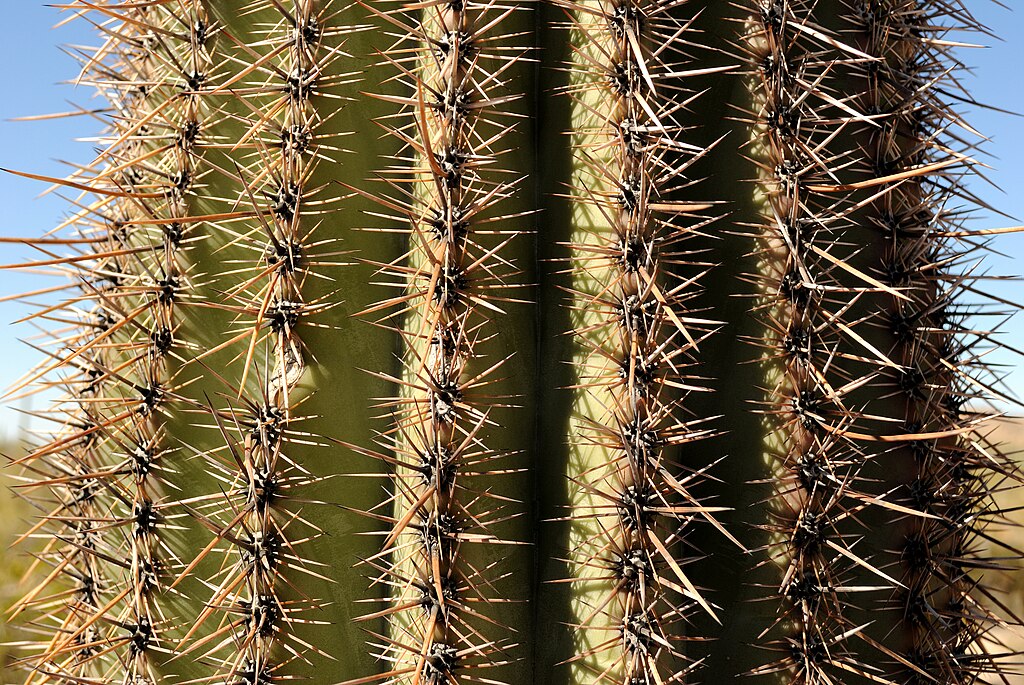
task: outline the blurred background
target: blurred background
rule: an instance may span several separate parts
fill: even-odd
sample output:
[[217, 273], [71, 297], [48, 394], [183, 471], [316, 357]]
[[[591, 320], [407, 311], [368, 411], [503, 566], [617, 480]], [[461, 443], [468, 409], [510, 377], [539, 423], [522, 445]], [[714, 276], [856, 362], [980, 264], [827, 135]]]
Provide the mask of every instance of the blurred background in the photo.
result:
[[[88, 163], [94, 146], [88, 137], [101, 129], [99, 120], [86, 116], [15, 122], [16, 118], [101, 106], [88, 87], [75, 87], [75, 46], [96, 44], [98, 38], [86, 21], [65, 21], [68, 14], [37, 0], [6, 0], [0, 13], [4, 33], [0, 43], [0, 62], [7, 71], [7, 84], [0, 93], [0, 167], [50, 176], [64, 176], [70, 164]], [[958, 76], [980, 105], [965, 103], [959, 108], [971, 125], [988, 137], [979, 160], [988, 166], [986, 178], [974, 177], [968, 188], [983, 201], [1006, 214], [978, 210], [969, 221], [969, 228], [1013, 226], [1024, 223], [1024, 118], [1014, 112], [1024, 112], [1024, 6], [1015, 11], [993, 0], [965, 0], [974, 13], [997, 36], [961, 35], [957, 39], [983, 46], [958, 51], [971, 70]], [[9, 490], [14, 474], [0, 467], [0, 683], [15, 683], [19, 677], [8, 668], [10, 651], [2, 644], [18, 638], [7, 625], [3, 612], [9, 606], [28, 567], [31, 544], [10, 548], [16, 534], [25, 530], [33, 513]], [[31, 324], [11, 324], [33, 310], [29, 304], [6, 298], [54, 284], [52, 277], [0, 270], [0, 388], [10, 388], [40, 357], [28, 344], [36, 333]], [[37, 236], [59, 223], [69, 205], [56, 194], [40, 196], [44, 184], [0, 172], [0, 236]], [[38, 395], [31, 399], [4, 400], [0, 415], [0, 452], [9, 458], [16, 457], [30, 441], [34, 425], [25, 412], [42, 407], [48, 398]], [[1024, 233], [1001, 236], [986, 259], [986, 269], [990, 274], [1019, 276], [1024, 268]], [[996, 351], [988, 359], [1006, 375], [1006, 382], [1017, 397], [1024, 395], [1024, 372], [1014, 370], [1022, 361], [1009, 352]], [[1003, 406], [1008, 415], [993, 428], [1008, 445], [1024, 447], [1024, 424], [1014, 418], [1014, 407]], [[1007, 603], [1019, 612], [1024, 608], [1024, 571], [1002, 575], [998, 583], [1009, 595]], [[1016, 279], [993, 282], [990, 291], [1007, 300], [1024, 303], [1024, 283]], [[0, 265], [38, 258], [28, 247], [1, 244]], [[1024, 348], [1024, 316], [1018, 316], [1003, 327], [1003, 340]], [[1024, 531], [1016, 529], [1006, 533], [1018, 548], [1024, 548]], [[1008, 493], [1006, 499], [1017, 497], [1024, 508], [1024, 495]]]

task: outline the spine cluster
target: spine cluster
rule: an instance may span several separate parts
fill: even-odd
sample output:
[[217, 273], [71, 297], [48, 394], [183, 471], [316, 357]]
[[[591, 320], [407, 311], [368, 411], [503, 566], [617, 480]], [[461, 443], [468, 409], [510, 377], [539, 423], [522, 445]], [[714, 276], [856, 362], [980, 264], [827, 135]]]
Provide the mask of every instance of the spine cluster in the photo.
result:
[[516, 269], [500, 252], [522, 231], [514, 227], [518, 216], [502, 208], [521, 180], [494, 167], [504, 152], [502, 144], [512, 128], [507, 106], [521, 96], [514, 91], [517, 62], [524, 57], [513, 27], [523, 10], [516, 4], [448, 0], [411, 10], [404, 8], [380, 13], [400, 31], [400, 40], [384, 57], [398, 69], [403, 94], [381, 97], [403, 106], [398, 125], [384, 121], [403, 145], [399, 163], [385, 178], [395, 191], [374, 197], [408, 234], [408, 249], [401, 261], [381, 266], [385, 279], [403, 292], [364, 313], [388, 309], [385, 319], [403, 342], [404, 376], [392, 379], [402, 391], [387, 402], [395, 419], [380, 441], [394, 453], [377, 455], [394, 465], [391, 526], [380, 555], [369, 561], [392, 591], [388, 608], [369, 617], [389, 616], [389, 635], [380, 635], [380, 654], [390, 665], [381, 680], [438, 685], [488, 678], [479, 670], [509, 662], [513, 644], [492, 584], [503, 566], [493, 552], [475, 553], [469, 547], [511, 544], [492, 529], [516, 514], [502, 492], [502, 453], [484, 445], [489, 432], [497, 426], [489, 414], [509, 401], [489, 390], [506, 359], [487, 359], [485, 349], [493, 333], [492, 317], [503, 315]]
[[707, 150], [687, 143], [677, 119], [692, 96], [685, 87], [685, 76], [714, 72], [694, 64], [672, 40], [690, 38], [681, 3], [638, 0], [602, 0], [598, 2], [565, 3], [576, 52], [571, 81], [576, 169], [573, 180], [574, 222], [573, 240], [575, 330], [580, 350], [575, 404], [580, 417], [571, 447], [580, 460], [572, 488], [579, 488], [572, 515], [575, 529], [571, 562], [578, 600], [574, 609], [578, 632], [574, 682], [655, 683], [681, 680], [693, 665], [684, 657], [682, 626], [695, 606], [717, 618], [711, 604], [687, 577], [683, 550], [686, 530], [699, 518], [718, 526], [713, 508], [697, 500], [692, 492], [704, 473], [684, 473], [674, 454], [712, 431], [684, 414], [684, 397], [706, 389], [688, 370], [714, 323], [687, 310], [702, 264], [686, 251], [685, 240], [710, 222], [698, 214], [711, 206], [674, 200], [673, 193], [693, 182], [688, 170]]

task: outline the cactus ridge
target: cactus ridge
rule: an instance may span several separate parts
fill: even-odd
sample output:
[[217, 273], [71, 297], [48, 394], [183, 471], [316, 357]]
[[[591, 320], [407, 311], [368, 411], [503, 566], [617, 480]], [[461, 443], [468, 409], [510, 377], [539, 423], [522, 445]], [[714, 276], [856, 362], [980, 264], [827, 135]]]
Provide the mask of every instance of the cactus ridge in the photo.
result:
[[[982, 438], [971, 417], [948, 405], [973, 381], [961, 369], [955, 339], [972, 335], [948, 316], [949, 294], [942, 285], [963, 279], [952, 266], [966, 251], [947, 248], [943, 238], [960, 219], [942, 209], [959, 191], [955, 168], [974, 163], [942, 134], [957, 119], [931, 89], [946, 67], [948, 46], [923, 36], [943, 31], [941, 19], [968, 20], [952, 10], [919, 8], [920, 3], [843, 2], [837, 29], [812, 22], [809, 3], [757, 4], [748, 23], [747, 50], [755, 69], [752, 153], [759, 166], [760, 199], [766, 221], [761, 233], [760, 273], [754, 277], [763, 293], [764, 344], [770, 390], [765, 401], [776, 490], [769, 554], [781, 570], [779, 624], [784, 634], [767, 645], [782, 655], [753, 673], [786, 673], [793, 683], [823, 682], [846, 673], [878, 682], [930, 682], [936, 672], [951, 682], [967, 682], [995, 668], [981, 639], [993, 617], [990, 610], [967, 611], [974, 584], [960, 566], [974, 532], [946, 513], [981, 503], [971, 489], [969, 443]], [[854, 593], [888, 594], [889, 632], [875, 629], [849, 597]], [[878, 519], [879, 530], [899, 530], [899, 539], [881, 539], [864, 528], [864, 520]], [[831, 95], [858, 80], [869, 85], [843, 103]], [[877, 258], [865, 239], [880, 235], [885, 248]], [[888, 469], [885, 491], [874, 482], [878, 467]], [[915, 476], [894, 486], [909, 461]]]
[[210, 57], [197, 33], [205, 24], [205, 10], [191, 2], [177, 12], [164, 7], [98, 7], [105, 43], [91, 53], [81, 52], [82, 82], [95, 86], [108, 100], [114, 112], [104, 148], [90, 166], [57, 183], [97, 199], [74, 201], [75, 213], [60, 228], [73, 230], [73, 238], [51, 242], [74, 247], [75, 255], [62, 258], [43, 248], [52, 258], [34, 263], [68, 275], [79, 291], [59, 308], [43, 308], [34, 317], [70, 327], [53, 333], [49, 359], [17, 385], [19, 389], [58, 370], [72, 369], [60, 382], [68, 396], [48, 418], [62, 425], [51, 442], [23, 458], [31, 470], [45, 476], [31, 486], [56, 507], [31, 534], [48, 531], [52, 536], [39, 560], [54, 567], [14, 610], [42, 609], [39, 626], [55, 626], [30, 661], [33, 671], [27, 682], [116, 680], [140, 685], [158, 680], [153, 654], [167, 654], [174, 648], [161, 633], [174, 625], [159, 601], [170, 571], [183, 564], [164, 536], [176, 527], [172, 484], [179, 447], [163, 426], [171, 408], [182, 403], [177, 365], [191, 354], [192, 344], [178, 338], [178, 311], [199, 302], [188, 260], [192, 224], [186, 222], [193, 185], [201, 179], [202, 128], [209, 113], [187, 84], [190, 76], [207, 67]]
[[575, 334], [583, 351], [576, 392], [576, 433], [570, 438], [583, 456], [572, 483], [581, 491], [570, 516], [579, 538], [569, 560], [581, 595], [575, 604], [576, 654], [571, 660], [577, 682], [638, 683], [680, 681], [696, 664], [685, 655], [683, 626], [696, 608], [718, 620], [714, 607], [687, 575], [687, 531], [700, 519], [724, 531], [715, 516], [723, 508], [709, 505], [696, 494], [708, 468], [690, 473], [676, 460], [675, 454], [716, 431], [704, 419], [688, 416], [684, 401], [689, 394], [708, 390], [694, 368], [699, 362], [699, 350], [719, 325], [688, 306], [708, 265], [687, 247], [687, 240], [713, 222], [704, 214], [714, 203], [675, 200], [676, 190], [694, 183], [689, 169], [712, 149], [689, 144], [680, 117], [695, 96], [686, 86], [686, 77], [726, 70], [698, 66], [687, 52], [692, 35], [689, 3], [619, 0], [611, 2], [560, 2], [568, 16], [574, 49], [568, 93], [573, 100], [573, 144], [577, 164], [572, 191], [575, 227], [572, 262]]
[[[853, 301], [872, 284], [849, 278], [844, 251], [852, 191], [836, 193], [827, 187], [847, 161], [845, 132], [856, 119], [827, 93], [842, 77], [845, 62], [863, 54], [811, 20], [812, 2], [763, 3], [753, 3], [747, 20], [744, 49], [753, 68], [750, 154], [757, 162], [757, 194], [765, 222], [759, 233], [759, 272], [753, 276], [764, 298], [758, 310], [764, 319], [767, 396], [763, 400], [774, 491], [766, 552], [781, 575], [775, 598], [781, 605], [774, 625], [782, 635], [762, 634], [759, 639], [778, 656], [752, 673], [786, 673], [792, 683], [815, 683], [870, 672], [872, 667], [860, 660], [859, 642], [866, 639], [863, 628], [848, 617], [846, 594], [869, 591], [871, 587], [895, 582], [857, 547], [856, 517], [870, 504], [859, 474], [865, 456], [844, 438], [856, 416], [850, 394], [859, 385], [843, 364], [849, 346], [842, 333], [853, 329], [842, 322]], [[858, 568], [871, 578], [859, 586]]]
[[[316, 171], [322, 163], [343, 164], [335, 136], [321, 130], [333, 115], [320, 111], [324, 102], [343, 108], [336, 87], [357, 77], [342, 66], [353, 57], [342, 49], [345, 38], [366, 28], [336, 20], [341, 4], [303, 0], [267, 13], [262, 3], [253, 3], [241, 14], [258, 39], [249, 44], [225, 29], [222, 49], [228, 64], [240, 67], [225, 74], [211, 91], [241, 134], [229, 142], [234, 168], [220, 170], [234, 197], [214, 198], [249, 221], [219, 223], [221, 250], [235, 248], [217, 277], [235, 281], [216, 305], [233, 319], [228, 339], [198, 356], [199, 361], [222, 348], [233, 352], [231, 376], [207, 366], [204, 373], [219, 379], [221, 407], [209, 403], [201, 412], [203, 426], [220, 434], [221, 447], [203, 452], [220, 491], [190, 500], [190, 514], [214, 536], [175, 581], [197, 574], [211, 596], [181, 637], [179, 650], [211, 665], [212, 678], [232, 682], [273, 683], [285, 677], [293, 662], [308, 662], [313, 655], [329, 656], [297, 634], [299, 626], [323, 624], [314, 617], [322, 599], [297, 589], [305, 578], [324, 578], [322, 564], [307, 558], [304, 549], [322, 533], [304, 512], [304, 506], [324, 504], [304, 494], [320, 479], [293, 455], [299, 445], [316, 445], [325, 450], [332, 443], [303, 427], [310, 417], [302, 405], [310, 396], [303, 383], [313, 358], [301, 335], [340, 301], [328, 296], [311, 299], [305, 295], [309, 279], [331, 279], [329, 268], [341, 265], [335, 240], [316, 232], [336, 197], [316, 182]], [[200, 569], [212, 553], [223, 559], [213, 575], [205, 576]]]
[[[851, 3], [845, 19], [859, 34], [863, 50], [878, 62], [856, 66], [867, 85], [858, 107], [881, 125], [868, 127], [861, 153], [866, 163], [862, 175], [878, 185], [865, 219], [886, 245], [874, 270], [892, 292], [880, 295], [875, 325], [888, 337], [885, 357], [893, 362], [884, 368], [877, 413], [894, 419], [908, 436], [934, 434], [932, 440], [912, 437], [877, 458], [894, 464], [904, 476], [894, 500], [913, 512], [886, 511], [895, 534], [887, 563], [901, 584], [887, 600], [905, 637], [888, 660], [887, 678], [916, 684], [936, 678], [950, 682], [969, 682], [999, 671], [996, 656], [983, 638], [1000, 620], [982, 599], [990, 594], [969, 572], [984, 556], [978, 545], [987, 524], [1003, 517], [988, 488], [1000, 486], [1009, 465], [1002, 454], [993, 457], [991, 482], [982, 486], [978, 468], [992, 451], [987, 438], [974, 427], [977, 416], [964, 405], [980, 382], [972, 346], [990, 333], [966, 328], [966, 306], [956, 301], [957, 288], [976, 281], [970, 265], [975, 248], [955, 235], [961, 220], [952, 203], [971, 199], [961, 180], [970, 163], [954, 129], [965, 125], [946, 103], [949, 91], [958, 87], [948, 76], [950, 64], [957, 64], [942, 37], [956, 27], [978, 30], [977, 22], [962, 9], [898, 0]], [[941, 174], [926, 174], [922, 170], [942, 166]]]
[[492, 390], [510, 357], [495, 359], [480, 351], [494, 335], [492, 320], [505, 315], [504, 306], [517, 301], [516, 266], [500, 255], [524, 231], [515, 226], [521, 214], [504, 209], [523, 179], [500, 165], [506, 139], [516, 126], [506, 107], [523, 96], [511, 71], [528, 53], [513, 23], [525, 9], [519, 3], [449, 1], [370, 9], [397, 30], [395, 44], [382, 55], [403, 88], [399, 95], [377, 96], [401, 108], [379, 121], [403, 146], [382, 177], [388, 188], [383, 193], [369, 194], [408, 237], [408, 251], [390, 264], [378, 264], [380, 282], [401, 292], [362, 311], [401, 338], [404, 373], [399, 377], [377, 374], [399, 387], [399, 394], [381, 402], [393, 421], [378, 440], [385, 452], [359, 450], [392, 464], [391, 513], [367, 512], [389, 525], [380, 553], [366, 561], [389, 591], [388, 606], [362, 618], [388, 617], [387, 634], [371, 633], [377, 655], [390, 666], [375, 679], [391, 682], [443, 683], [487, 678], [486, 669], [515, 659], [509, 628], [504, 625], [493, 582], [505, 573], [498, 561], [482, 564], [465, 547], [517, 544], [493, 531], [497, 524], [523, 515], [523, 506], [499, 494], [505, 453], [485, 446], [488, 433], [497, 427], [491, 412], [513, 400]]

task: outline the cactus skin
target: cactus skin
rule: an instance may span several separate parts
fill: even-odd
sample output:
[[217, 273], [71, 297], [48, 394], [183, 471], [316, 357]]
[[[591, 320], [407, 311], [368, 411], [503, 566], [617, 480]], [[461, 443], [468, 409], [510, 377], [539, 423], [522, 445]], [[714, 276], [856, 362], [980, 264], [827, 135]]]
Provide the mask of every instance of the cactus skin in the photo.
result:
[[991, 627], [1018, 624], [984, 585], [986, 525], [1004, 517], [991, 495], [1021, 480], [1013, 461], [987, 439], [983, 402], [1002, 397], [979, 355], [993, 332], [973, 330], [967, 297], [985, 297], [967, 266], [984, 235], [960, 227], [971, 148], [957, 137], [946, 25], [975, 29], [967, 9], [939, 0], [571, 1], [552, 3], [342, 3], [335, 0], [104, 0], [72, 3], [98, 24], [103, 46], [83, 58], [83, 81], [95, 85], [113, 106], [105, 147], [91, 166], [55, 183], [80, 193], [68, 222], [34, 245], [45, 257], [25, 265], [72, 277], [65, 303], [38, 309], [53, 333], [43, 361], [16, 389], [63, 388], [49, 440], [22, 458], [26, 495], [44, 514], [27, 535], [48, 537], [38, 577], [11, 616], [39, 634], [23, 658], [27, 683], [368, 683], [639, 684], [689, 682], [964, 684], [1009, 673], [1012, 650], [989, 640]]

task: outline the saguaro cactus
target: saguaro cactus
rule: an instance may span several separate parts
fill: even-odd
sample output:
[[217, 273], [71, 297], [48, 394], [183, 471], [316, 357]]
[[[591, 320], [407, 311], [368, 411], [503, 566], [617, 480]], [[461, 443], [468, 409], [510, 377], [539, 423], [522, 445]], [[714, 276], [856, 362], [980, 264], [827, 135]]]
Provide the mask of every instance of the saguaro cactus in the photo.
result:
[[995, 496], [1021, 482], [1016, 465], [989, 436], [993, 401], [1010, 401], [983, 357], [999, 341], [980, 315], [1017, 307], [984, 291], [975, 256], [1000, 229], [967, 229], [975, 132], [961, 120], [956, 34], [983, 30], [960, 2], [934, 0], [588, 0], [533, 3], [450, 0], [417, 3], [310, 0], [72, 0], [68, 9], [95, 26], [100, 46], [81, 54], [82, 77], [109, 102], [105, 143], [93, 163], [51, 183], [72, 194], [69, 220], [30, 245], [43, 256], [21, 265], [61, 276], [32, 317], [51, 331], [39, 362], [14, 391], [61, 389], [44, 439], [14, 461], [39, 518], [24, 535], [46, 540], [11, 620], [29, 632], [20, 661], [27, 683], [366, 683], [653, 684], [752, 681], [804, 684], [1009, 682], [1017, 656], [1006, 636], [1020, 624], [990, 586], [991, 574], [1021, 555], [987, 525], [1007, 519]]

